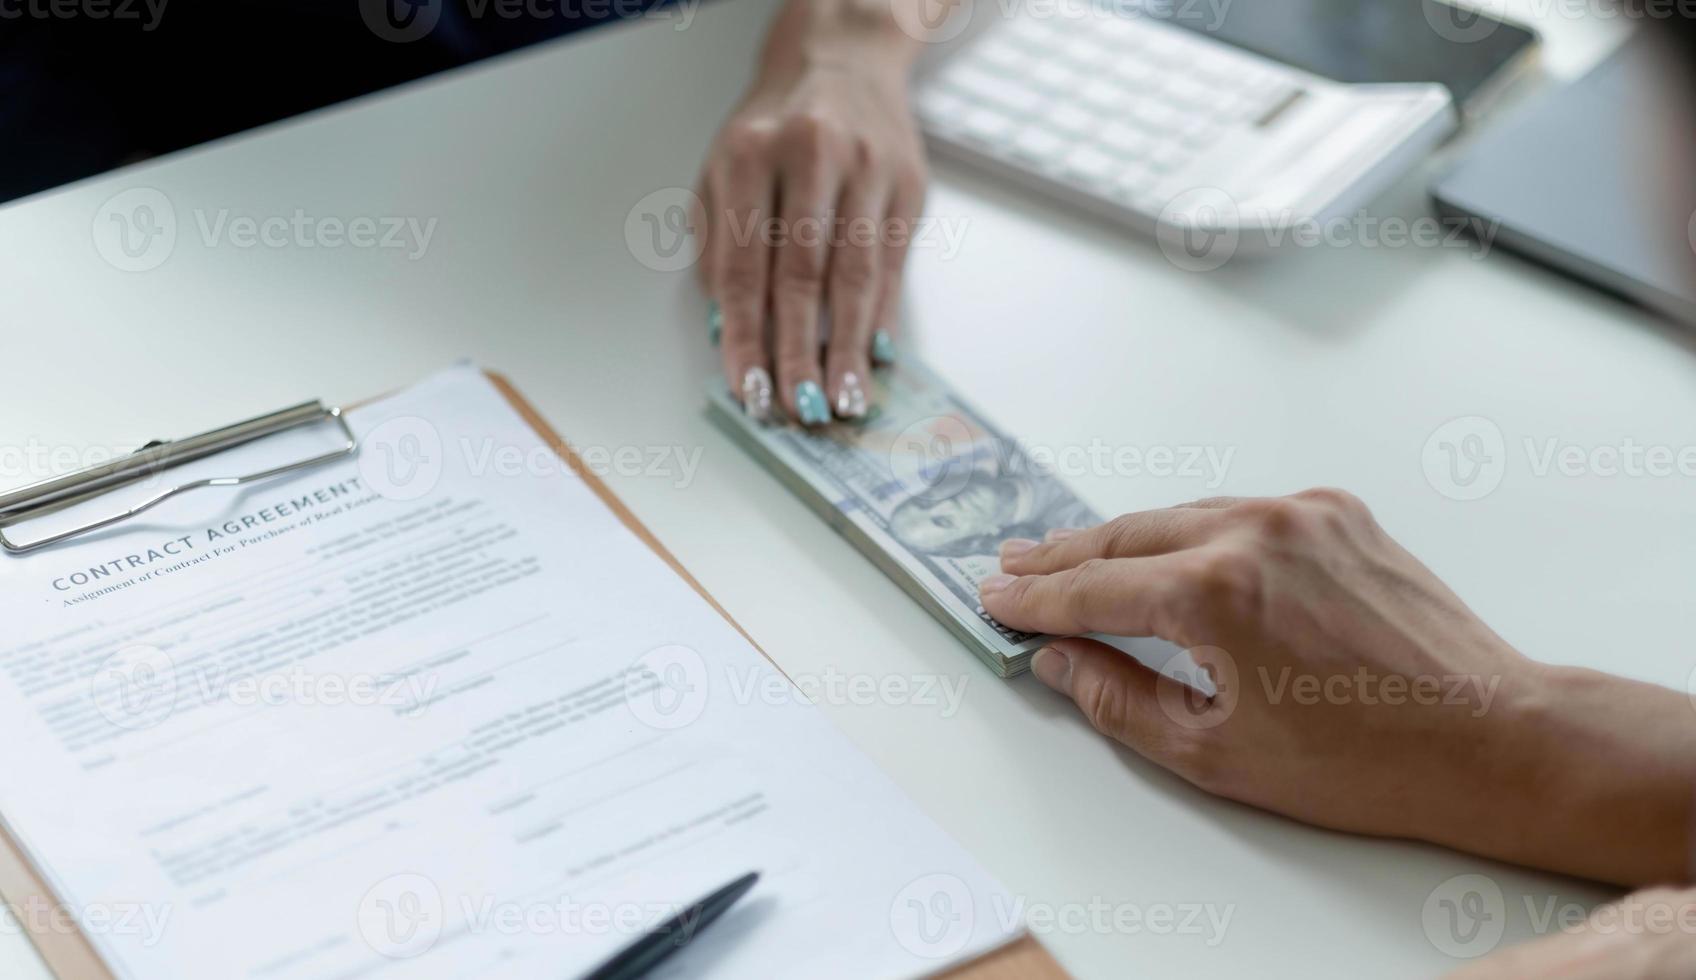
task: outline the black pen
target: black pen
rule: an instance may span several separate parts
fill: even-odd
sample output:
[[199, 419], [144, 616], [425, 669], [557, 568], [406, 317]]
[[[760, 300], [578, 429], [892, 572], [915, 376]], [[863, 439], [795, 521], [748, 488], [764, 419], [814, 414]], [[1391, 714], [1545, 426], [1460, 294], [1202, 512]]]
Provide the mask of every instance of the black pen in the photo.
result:
[[719, 917], [758, 882], [759, 872], [749, 872], [681, 910], [675, 915], [654, 927], [586, 976], [582, 980], [634, 980], [643, 976], [665, 959], [690, 942], [704, 928]]

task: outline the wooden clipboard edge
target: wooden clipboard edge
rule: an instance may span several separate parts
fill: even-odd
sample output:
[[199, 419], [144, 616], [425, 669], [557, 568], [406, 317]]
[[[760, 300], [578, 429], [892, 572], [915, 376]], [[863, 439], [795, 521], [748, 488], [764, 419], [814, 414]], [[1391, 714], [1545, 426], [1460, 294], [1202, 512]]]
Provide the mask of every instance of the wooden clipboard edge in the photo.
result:
[[[56, 910], [61, 905], [5, 826], [0, 822], [0, 895], [24, 928], [42, 961], [58, 980], [117, 980], [80, 929], [54, 929], [53, 918], [27, 914], [43, 905]], [[580, 458], [507, 378], [496, 372], [484, 370], [484, 374], [528, 426], [548, 445], [613, 513], [777, 669], [783, 670], [763, 649]], [[937, 976], [953, 980], [1056, 980], [1069, 976], [1034, 938], [1026, 934], [1015, 941]]]
[[[485, 369], [485, 375], [519, 415], [617, 517], [627, 528], [647, 545], [782, 674], [783, 670], [634, 514], [580, 459], [565, 441], [503, 375]], [[936, 976], [949, 980], [1060, 980], [1069, 976], [1036, 939], [1028, 934], [970, 961]]]
[[0, 897], [4, 898], [8, 913], [15, 916], [51, 974], [61, 980], [116, 980], [85, 935], [78, 928], [56, 929], [51, 926], [52, 916], [45, 918], [30, 914], [31, 910], [43, 907], [58, 909], [60, 904], [12, 836], [8, 828], [0, 827]]

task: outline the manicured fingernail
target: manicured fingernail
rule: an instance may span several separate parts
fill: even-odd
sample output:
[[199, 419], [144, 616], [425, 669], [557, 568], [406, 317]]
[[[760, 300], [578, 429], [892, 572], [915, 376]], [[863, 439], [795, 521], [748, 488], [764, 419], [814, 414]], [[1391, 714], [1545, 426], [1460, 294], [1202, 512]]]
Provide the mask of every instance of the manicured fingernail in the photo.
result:
[[802, 425], [818, 425], [827, 423], [830, 418], [830, 411], [823, 390], [816, 382], [808, 380], [799, 383], [796, 388], [795, 401]]
[[1049, 542], [1057, 542], [1065, 540], [1073, 536], [1078, 533], [1078, 529], [1068, 528], [1056, 528], [1048, 531], [1045, 536], [1045, 540]]
[[980, 596], [986, 596], [1002, 590], [1015, 581], [1015, 576], [1004, 574], [997, 574], [984, 578], [979, 584]]
[[876, 363], [885, 365], [894, 363], [897, 358], [896, 348], [891, 334], [887, 330], [879, 329], [874, 334], [872, 339], [871, 352], [873, 358]]
[[773, 385], [769, 374], [764, 368], [756, 366], [747, 369], [742, 380], [741, 393], [744, 410], [747, 416], [758, 422], [765, 422], [770, 418], [773, 390]]
[[717, 346], [721, 339], [723, 324], [722, 310], [716, 301], [709, 301], [708, 312], [709, 341], [713, 346]]
[[1037, 546], [1038, 542], [1034, 540], [1021, 538], [1014, 538], [1002, 542], [1000, 546], [1000, 554], [1002, 558], [1014, 557], [1025, 554]]
[[844, 373], [841, 379], [836, 401], [836, 413], [840, 418], [855, 419], [864, 417], [867, 413], [867, 401], [865, 393], [857, 373], [850, 371]]
[[1031, 663], [1031, 671], [1042, 683], [1059, 692], [1069, 693], [1071, 663], [1069, 658], [1065, 653], [1054, 647], [1043, 647], [1036, 652]]

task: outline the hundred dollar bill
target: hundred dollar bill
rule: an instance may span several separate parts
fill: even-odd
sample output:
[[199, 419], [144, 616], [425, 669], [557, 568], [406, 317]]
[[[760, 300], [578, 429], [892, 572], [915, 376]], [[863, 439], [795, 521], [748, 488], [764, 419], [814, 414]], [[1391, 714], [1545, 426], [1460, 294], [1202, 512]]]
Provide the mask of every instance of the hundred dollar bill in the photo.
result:
[[1050, 528], [1090, 526], [1100, 519], [1063, 484], [922, 366], [910, 362], [876, 373], [868, 417], [808, 431], [779, 417], [765, 426], [749, 420], [721, 378], [709, 386], [710, 413], [762, 463], [880, 567], [1002, 677], [1022, 673], [1047, 638], [1005, 628], [986, 615], [978, 600], [978, 582], [999, 571], [998, 543], [1012, 537], [1041, 538]]

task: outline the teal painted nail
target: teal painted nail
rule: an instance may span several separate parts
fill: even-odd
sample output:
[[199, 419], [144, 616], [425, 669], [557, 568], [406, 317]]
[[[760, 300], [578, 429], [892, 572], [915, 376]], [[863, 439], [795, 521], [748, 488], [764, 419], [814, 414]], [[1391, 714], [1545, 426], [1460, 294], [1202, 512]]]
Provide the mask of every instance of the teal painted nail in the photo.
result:
[[897, 360], [895, 344], [892, 337], [888, 331], [880, 329], [873, 334], [871, 351], [874, 361], [880, 364], [892, 364]]
[[708, 311], [709, 341], [714, 346], [718, 346], [722, 334], [723, 320], [721, 308], [716, 301], [710, 301]]
[[817, 425], [827, 423], [830, 418], [830, 411], [822, 388], [815, 382], [808, 380], [798, 384], [796, 390], [796, 404], [802, 425]]

